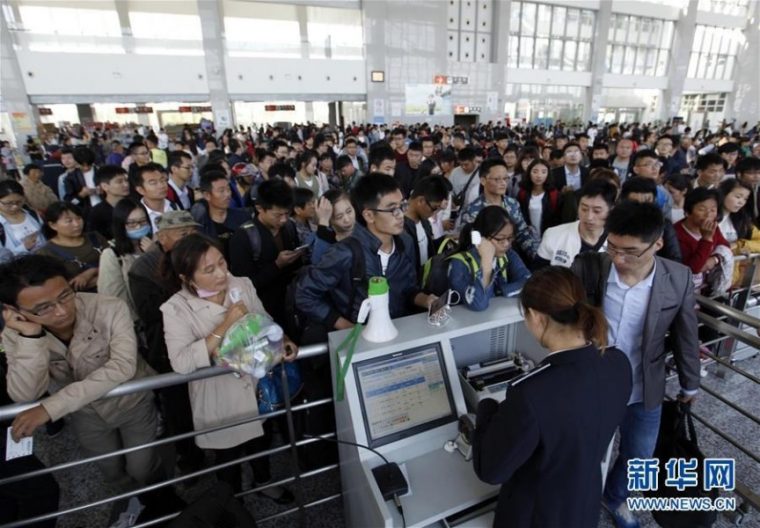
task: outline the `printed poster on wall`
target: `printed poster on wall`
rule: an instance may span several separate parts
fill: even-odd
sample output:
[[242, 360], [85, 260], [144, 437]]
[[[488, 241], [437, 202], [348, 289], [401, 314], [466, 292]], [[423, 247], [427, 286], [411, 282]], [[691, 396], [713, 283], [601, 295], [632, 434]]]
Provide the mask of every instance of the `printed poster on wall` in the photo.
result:
[[405, 88], [405, 114], [410, 115], [425, 115], [432, 116], [452, 114], [451, 89], [450, 85], [436, 84], [407, 84]]

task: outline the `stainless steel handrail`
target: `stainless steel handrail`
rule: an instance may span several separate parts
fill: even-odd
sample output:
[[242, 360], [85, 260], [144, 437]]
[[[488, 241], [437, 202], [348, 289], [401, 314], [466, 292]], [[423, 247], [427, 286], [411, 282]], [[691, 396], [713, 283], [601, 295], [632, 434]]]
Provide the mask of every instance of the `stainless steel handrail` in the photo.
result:
[[[206, 367], [187, 374], [172, 373], [160, 374], [128, 381], [116, 387], [104, 395], [100, 399], [116, 397], [143, 391], [152, 390], [228, 374], [235, 373], [232, 369], [224, 367]], [[35, 402], [21, 403], [0, 407], [0, 421], [13, 419], [16, 415], [38, 405], [40, 401]], [[324, 354], [328, 351], [327, 343], [305, 346], [299, 349], [298, 359], [303, 359]]]
[[731, 318], [754, 328], [760, 328], [760, 319], [752, 316], [744, 312], [705, 296], [697, 295], [697, 302], [702, 306], [719, 313], [723, 316]]

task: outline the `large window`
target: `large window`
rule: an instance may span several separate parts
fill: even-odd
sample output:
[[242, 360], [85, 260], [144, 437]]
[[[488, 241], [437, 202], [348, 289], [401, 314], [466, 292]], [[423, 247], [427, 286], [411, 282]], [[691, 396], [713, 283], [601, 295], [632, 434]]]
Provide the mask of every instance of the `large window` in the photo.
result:
[[327, 50], [330, 49], [330, 57], [334, 59], [361, 59], [363, 55], [363, 38], [361, 12], [357, 9], [344, 9], [308, 6], [307, 11], [307, 28], [311, 58], [322, 58], [327, 56]]
[[32, 33], [54, 35], [82, 36], [117, 37], [121, 36], [121, 28], [116, 10], [95, 9], [88, 9], [26, 5], [20, 5], [19, 9], [25, 30]]
[[[30, 5], [20, 5], [19, 10], [24, 30], [15, 34], [19, 45], [31, 51], [46, 52], [94, 53], [123, 53], [124, 49], [121, 43], [121, 28], [116, 10], [42, 6]], [[11, 25], [14, 30], [19, 28]]]
[[688, 78], [728, 80], [732, 79], [735, 61], [738, 50], [739, 44], [745, 40], [741, 30], [709, 26], [697, 25], [687, 74]]
[[747, 15], [747, 9], [749, 4], [749, 0], [699, 0], [698, 9], [702, 11], [706, 11], [715, 13], [739, 16], [743, 17]]
[[631, 75], [662, 76], [667, 75], [668, 59], [669, 51], [672, 45], [674, 30], [674, 22], [659, 19], [618, 14], [611, 14], [610, 26], [606, 54], [606, 69], [608, 73]]
[[509, 67], [515, 68], [578, 71], [590, 71], [591, 43], [594, 35], [595, 11], [527, 2], [513, 2], [511, 9]]

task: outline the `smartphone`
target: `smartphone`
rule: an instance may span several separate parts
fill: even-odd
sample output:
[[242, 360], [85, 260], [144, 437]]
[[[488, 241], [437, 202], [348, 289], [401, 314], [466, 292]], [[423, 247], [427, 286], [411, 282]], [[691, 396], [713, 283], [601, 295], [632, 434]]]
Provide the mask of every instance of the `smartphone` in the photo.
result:
[[296, 252], [303, 251], [309, 248], [310, 246], [310, 244], [305, 244], [300, 246], [299, 246], [293, 250]]
[[450, 289], [445, 292], [432, 303], [430, 307], [429, 314], [434, 314], [449, 304], [450, 299], [452, 290]]

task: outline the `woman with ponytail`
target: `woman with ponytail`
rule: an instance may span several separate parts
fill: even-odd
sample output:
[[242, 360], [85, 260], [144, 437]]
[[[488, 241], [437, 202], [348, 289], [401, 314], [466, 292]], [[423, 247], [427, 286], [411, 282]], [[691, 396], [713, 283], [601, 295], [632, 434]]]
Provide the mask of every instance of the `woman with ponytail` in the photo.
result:
[[603, 312], [587, 302], [583, 284], [569, 269], [553, 266], [537, 271], [523, 287], [520, 301], [527, 329], [549, 353], [536, 369], [512, 382], [502, 403], [487, 398], [479, 403], [473, 446], [475, 472], [484, 482], [502, 485], [494, 525], [516, 527], [548, 526], [579, 527], [595, 526], [599, 523], [602, 489], [601, 463], [616, 429], [623, 419], [632, 388], [632, 374], [629, 361], [620, 349], [606, 347], [607, 323]]
[[[458, 292], [463, 303], [474, 311], [482, 311], [487, 309], [491, 298], [498, 295], [506, 297], [514, 295], [519, 292], [526, 280], [530, 277], [530, 273], [518, 255], [511, 247], [515, 232], [514, 224], [506, 210], [499, 206], [488, 206], [481, 210], [473, 223], [465, 225], [460, 234], [459, 251], [451, 256], [448, 274], [450, 288]], [[473, 236], [474, 231], [478, 232], [480, 236]]]

